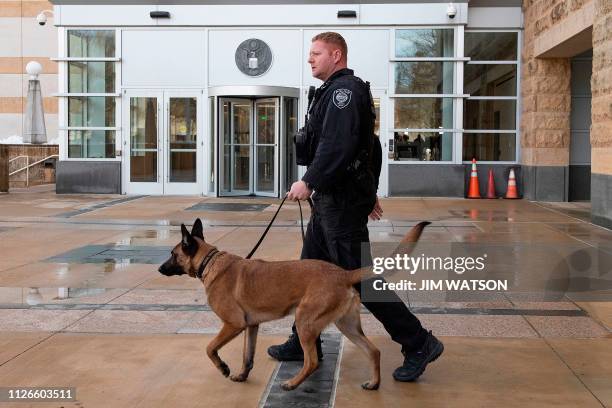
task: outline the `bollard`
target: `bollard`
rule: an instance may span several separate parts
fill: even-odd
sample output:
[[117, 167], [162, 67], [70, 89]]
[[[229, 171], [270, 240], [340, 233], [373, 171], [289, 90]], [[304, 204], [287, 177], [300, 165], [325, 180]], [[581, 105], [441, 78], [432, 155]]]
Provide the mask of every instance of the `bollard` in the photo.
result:
[[0, 144], [0, 192], [9, 192], [9, 146], [7, 145]]

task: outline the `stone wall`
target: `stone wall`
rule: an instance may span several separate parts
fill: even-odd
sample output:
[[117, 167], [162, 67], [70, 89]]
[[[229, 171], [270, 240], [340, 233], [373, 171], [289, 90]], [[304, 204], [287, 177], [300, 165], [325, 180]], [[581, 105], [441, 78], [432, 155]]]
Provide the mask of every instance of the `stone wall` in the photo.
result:
[[[570, 135], [571, 91], [570, 83], [571, 75], [570, 58], [538, 58], [538, 40], [552, 30], [567, 23], [574, 13], [578, 13], [593, 0], [523, 0], [524, 22], [524, 38], [521, 59], [521, 119], [520, 123], [521, 141], [521, 162], [525, 168], [525, 174], [523, 187], [528, 199], [562, 201], [567, 200]], [[539, 197], [536, 192], [544, 190], [537, 183], [552, 184], [555, 191], [550, 190], [548, 185], [546, 197]]]
[[595, 18], [593, 26], [593, 73], [591, 78], [592, 106], [591, 144], [592, 148], [592, 218], [594, 222], [612, 228], [612, 0], [595, 0]]
[[[9, 165], [9, 173], [13, 172], [21, 168], [25, 167], [27, 162], [31, 164], [53, 155], [58, 155], [59, 148], [58, 145], [44, 145], [22, 144], [11, 144], [3, 146], [8, 146], [8, 152], [9, 160], [22, 156], [28, 156], [27, 160], [23, 157], [13, 160]], [[30, 167], [28, 172], [23, 170], [11, 176], [9, 180], [11, 188], [31, 186], [35, 185], [55, 183], [55, 165], [51, 168], [45, 167], [45, 163], [42, 162], [34, 166]]]
[[29, 77], [26, 73], [25, 67], [29, 61], [37, 61], [42, 65], [43, 71], [39, 78], [41, 84], [48, 142], [58, 138], [58, 98], [51, 95], [58, 92], [58, 63], [50, 59], [58, 56], [58, 36], [53, 17], [49, 17], [47, 24], [41, 27], [37, 22], [35, 17], [43, 10], [53, 10], [53, 4], [45, 0], [0, 0], [0, 140], [13, 136], [22, 136], [24, 127], [24, 115], [26, 104]]

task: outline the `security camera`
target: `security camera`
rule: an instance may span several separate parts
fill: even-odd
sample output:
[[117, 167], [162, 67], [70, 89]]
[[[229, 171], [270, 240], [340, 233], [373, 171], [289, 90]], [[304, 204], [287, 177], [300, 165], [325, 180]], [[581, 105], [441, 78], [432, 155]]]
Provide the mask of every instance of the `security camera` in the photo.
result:
[[43, 26], [45, 25], [47, 21], [47, 16], [43, 13], [41, 13], [37, 15], [36, 19], [39, 24], [39, 25]]
[[50, 10], [44, 10], [38, 14], [36, 18], [37, 21], [39, 25], [44, 26], [47, 22], [47, 20], [48, 18], [46, 13], [52, 14], [53, 12]]
[[457, 9], [453, 3], [454, 2], [450, 2], [447, 7], [447, 15], [449, 18], [454, 19], [457, 13]]

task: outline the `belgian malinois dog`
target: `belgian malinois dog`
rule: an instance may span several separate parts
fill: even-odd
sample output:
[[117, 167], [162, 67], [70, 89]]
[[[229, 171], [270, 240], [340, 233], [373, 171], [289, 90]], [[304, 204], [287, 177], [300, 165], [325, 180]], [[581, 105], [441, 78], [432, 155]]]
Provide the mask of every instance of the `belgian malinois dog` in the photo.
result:
[[[319, 366], [315, 340], [327, 325], [334, 323], [340, 331], [367, 355], [371, 368], [371, 379], [361, 385], [365, 390], [377, 390], [380, 383], [380, 352], [366, 337], [362, 331], [360, 319], [360, 295], [352, 286], [366, 277], [372, 276], [369, 268], [347, 271], [336, 265], [319, 260], [267, 261], [246, 259], [220, 250], [205, 241], [201, 219], [197, 219], [190, 234], [185, 225], [181, 224], [182, 240], [171, 250], [171, 257], [159, 267], [159, 272], [167, 276], [187, 274], [202, 281], [206, 291], [210, 307], [223, 322], [223, 326], [217, 336], [211, 340], [206, 349], [207, 355], [225, 377], [230, 375], [230, 369], [218, 354], [218, 350], [246, 329], [242, 367], [239, 374], [230, 376], [230, 380], [240, 382], [246, 380], [252, 367], [259, 324], [263, 322], [277, 320], [295, 311], [295, 324], [304, 355], [303, 368], [295, 377], [281, 384], [284, 390], [294, 390]], [[421, 222], [410, 230], [401, 242], [395, 253], [399, 251], [403, 243], [416, 243], [428, 222]]]

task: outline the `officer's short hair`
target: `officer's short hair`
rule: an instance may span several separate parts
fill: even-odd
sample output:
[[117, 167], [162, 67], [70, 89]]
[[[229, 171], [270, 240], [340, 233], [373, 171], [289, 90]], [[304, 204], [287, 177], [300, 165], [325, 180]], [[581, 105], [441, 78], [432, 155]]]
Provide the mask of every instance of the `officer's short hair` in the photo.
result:
[[344, 58], [347, 58], [348, 48], [345, 40], [339, 33], [333, 32], [324, 32], [319, 34], [318, 34], [312, 38], [312, 42], [316, 41], [320, 41], [338, 46]]

